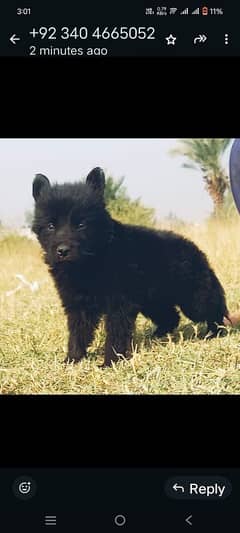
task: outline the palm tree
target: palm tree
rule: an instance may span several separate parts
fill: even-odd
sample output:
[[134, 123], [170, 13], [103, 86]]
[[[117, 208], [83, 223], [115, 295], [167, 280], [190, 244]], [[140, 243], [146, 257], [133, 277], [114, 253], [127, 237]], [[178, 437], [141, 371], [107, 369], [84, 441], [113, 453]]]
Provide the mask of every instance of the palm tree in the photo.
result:
[[201, 139], [179, 139], [180, 147], [171, 151], [171, 155], [180, 155], [186, 157], [188, 161], [183, 164], [184, 168], [199, 170], [202, 172], [206, 190], [212, 198], [214, 206], [214, 214], [217, 215], [220, 213], [224, 203], [224, 193], [229, 187], [229, 178], [222, 167], [221, 158], [232, 139], [218, 139], [203, 138]]

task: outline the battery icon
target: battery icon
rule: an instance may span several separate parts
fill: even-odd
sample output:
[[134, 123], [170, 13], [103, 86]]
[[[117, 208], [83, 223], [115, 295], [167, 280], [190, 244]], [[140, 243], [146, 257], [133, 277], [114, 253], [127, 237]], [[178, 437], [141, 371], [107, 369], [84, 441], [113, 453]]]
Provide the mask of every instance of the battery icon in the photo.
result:
[[202, 15], [206, 15], [204, 16], [208, 15], [208, 7], [204, 6], [202, 9]]

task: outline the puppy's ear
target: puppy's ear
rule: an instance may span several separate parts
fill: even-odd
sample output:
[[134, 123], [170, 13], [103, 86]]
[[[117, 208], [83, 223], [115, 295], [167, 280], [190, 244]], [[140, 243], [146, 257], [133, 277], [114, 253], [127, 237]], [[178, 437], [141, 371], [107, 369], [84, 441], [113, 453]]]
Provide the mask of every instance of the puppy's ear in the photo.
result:
[[45, 190], [50, 188], [51, 186], [49, 181], [47, 177], [41, 174], [36, 174], [35, 178], [33, 182], [32, 192], [34, 200], [37, 201], [43, 189]]
[[98, 192], [103, 195], [105, 186], [105, 176], [103, 171], [100, 167], [96, 167], [89, 173], [86, 179], [86, 183], [95, 191]]

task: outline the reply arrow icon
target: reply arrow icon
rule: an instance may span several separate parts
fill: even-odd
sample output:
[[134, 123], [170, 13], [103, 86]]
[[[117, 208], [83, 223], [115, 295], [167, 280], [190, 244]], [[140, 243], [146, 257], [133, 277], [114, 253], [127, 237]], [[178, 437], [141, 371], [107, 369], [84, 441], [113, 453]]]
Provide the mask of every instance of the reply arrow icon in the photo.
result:
[[175, 491], [181, 490], [182, 493], [184, 493], [184, 487], [179, 485], [176, 483], [173, 485], [174, 492]]

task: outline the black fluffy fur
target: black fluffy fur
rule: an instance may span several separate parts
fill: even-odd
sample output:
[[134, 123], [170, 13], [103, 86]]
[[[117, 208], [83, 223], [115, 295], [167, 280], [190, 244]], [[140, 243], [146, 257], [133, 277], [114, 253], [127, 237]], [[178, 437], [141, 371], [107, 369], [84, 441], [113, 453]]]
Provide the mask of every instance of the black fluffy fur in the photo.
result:
[[166, 231], [158, 231], [139, 226], [132, 226], [113, 220], [105, 208], [104, 199], [104, 172], [97, 167], [89, 174], [85, 183], [50, 185], [47, 177], [37, 174], [33, 183], [33, 194], [35, 201], [35, 215], [32, 229], [36, 234], [45, 254], [45, 260], [53, 277], [68, 318], [69, 336], [67, 361], [77, 362], [86, 356], [87, 348], [92, 341], [95, 329], [101, 317], [105, 315], [106, 337], [104, 365], [109, 365], [121, 355], [131, 357], [131, 341], [136, 318], [139, 312], [152, 320], [157, 327], [156, 334], [160, 336], [172, 331], [178, 326], [179, 318], [178, 307], [193, 322], [207, 322], [208, 330], [215, 336], [217, 332], [217, 325], [223, 325], [223, 317], [228, 315], [223, 288], [209, 265], [206, 257], [194, 243], [172, 232]]

